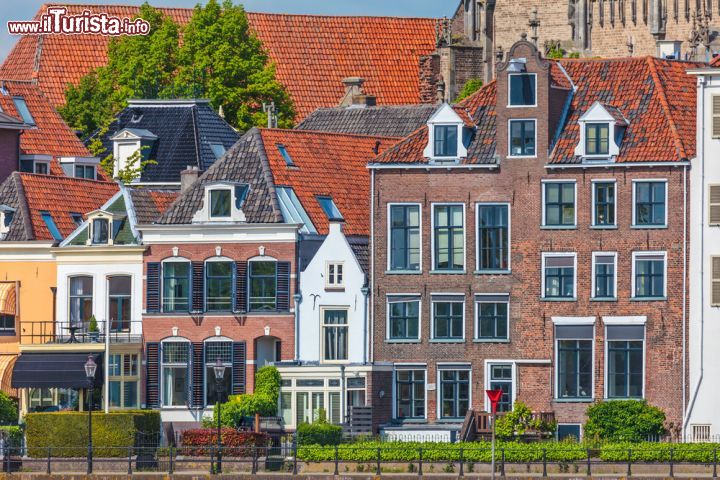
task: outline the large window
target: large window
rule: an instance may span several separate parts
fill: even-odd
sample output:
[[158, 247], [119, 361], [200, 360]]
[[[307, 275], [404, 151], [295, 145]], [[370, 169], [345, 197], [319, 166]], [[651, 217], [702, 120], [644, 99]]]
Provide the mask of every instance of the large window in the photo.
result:
[[96, 178], [95, 166], [91, 165], [75, 165], [75, 178], [81, 178], [95, 180]]
[[489, 390], [502, 390], [502, 394], [497, 406], [497, 412], [507, 412], [512, 410], [513, 398], [513, 366], [510, 364], [492, 364], [488, 366], [490, 372], [488, 386]]
[[608, 155], [609, 151], [609, 123], [588, 123], [585, 127], [586, 136], [585, 143], [586, 155], [590, 156], [595, 155]]
[[433, 339], [440, 340], [461, 340], [464, 336], [464, 301], [463, 297], [453, 296], [437, 296], [433, 298]]
[[642, 398], [644, 382], [644, 325], [608, 325], [606, 330], [607, 340], [607, 398]]
[[479, 271], [504, 271], [509, 269], [510, 252], [509, 245], [509, 205], [504, 205], [477, 204], [478, 244], [478, 263], [477, 267]]
[[210, 218], [226, 218], [231, 217], [231, 211], [232, 193], [230, 189], [225, 188], [223, 189], [213, 189], [209, 191], [210, 201]]
[[89, 276], [78, 276], [76, 277], [71, 277], [69, 283], [69, 303], [70, 325], [75, 326], [80, 326], [89, 321], [93, 313], [93, 277]]
[[634, 226], [657, 227], [666, 226], [666, 193], [667, 181], [640, 181], [634, 183]]
[[111, 331], [129, 331], [131, 326], [131, 288], [132, 280], [130, 276], [124, 275], [112, 276], [108, 278], [108, 299], [109, 317], [111, 325]]
[[111, 408], [138, 408], [139, 404], [139, 391], [138, 386], [140, 378], [139, 375], [139, 361], [138, 354], [111, 354], [109, 357], [109, 401]]
[[616, 295], [616, 254], [612, 253], [600, 253], [593, 253], [593, 298], [598, 299], [613, 299]]
[[509, 84], [509, 106], [534, 106], [536, 103], [536, 75], [528, 73], [520, 73], [516, 74], [508, 74]]
[[426, 370], [420, 370], [404, 369], [402, 370], [396, 370], [396, 418], [401, 419], [425, 419]]
[[419, 297], [388, 297], [388, 338], [392, 340], [419, 340], [419, 327], [420, 319], [419, 315], [420, 303]]
[[189, 311], [190, 280], [190, 262], [182, 261], [163, 262], [163, 312], [185, 312]]
[[234, 263], [231, 261], [208, 261], [206, 264], [206, 311], [228, 311], [232, 310], [233, 289], [233, 271]]
[[109, 220], [105, 218], [97, 218], [92, 220], [92, 244], [108, 244], [109, 240]]
[[389, 264], [390, 270], [397, 271], [418, 271], [420, 268], [420, 205], [392, 205], [389, 207], [390, 245], [390, 260]]
[[575, 182], [547, 182], [543, 184], [544, 188], [544, 225], [554, 227], [570, 227], [575, 226]]
[[344, 361], [348, 360], [348, 310], [332, 310], [328, 309], [323, 311], [322, 315], [323, 321], [322, 327], [323, 349], [323, 357], [324, 361]]
[[543, 294], [544, 298], [553, 299], [571, 299], [575, 297], [575, 257], [573, 254], [543, 255]]
[[458, 419], [464, 417], [470, 405], [470, 370], [439, 370], [440, 384], [440, 418], [446, 418]]
[[509, 156], [536, 156], [536, 124], [535, 120], [510, 120], [509, 125]]
[[454, 125], [436, 125], [434, 128], [434, 155], [437, 157], [456, 157], [458, 148], [458, 126]]
[[277, 310], [277, 302], [276, 298], [277, 288], [277, 264], [273, 261], [253, 261], [249, 263], [249, 309], [251, 312], [272, 311]]
[[[225, 401], [232, 392], [232, 379], [233, 375], [232, 364], [233, 357], [232, 350], [232, 342], [228, 341], [209, 341], [205, 343], [205, 369], [206, 405], [210, 405], [220, 401]], [[220, 392], [218, 392], [218, 387], [213, 368], [216, 364], [218, 359], [226, 367], [224, 373], [220, 386]]]
[[476, 311], [477, 315], [476, 334], [477, 338], [483, 340], [508, 340], [508, 307], [509, 305], [508, 298], [504, 296], [489, 296], [476, 296]]
[[174, 406], [186, 406], [188, 399], [188, 394], [189, 350], [190, 344], [187, 342], [164, 342], [162, 345], [162, 392], [163, 406], [171, 407]]
[[594, 326], [585, 324], [575, 325], [563, 325], [555, 325], [557, 360], [557, 398], [564, 399], [592, 399], [593, 340]]
[[615, 182], [593, 182], [593, 197], [594, 201], [593, 214], [593, 225], [599, 227], [611, 227], [616, 225], [616, 218], [615, 220], [616, 209]]
[[663, 298], [666, 296], [665, 291], [665, 253], [634, 253], [634, 277], [633, 281], [634, 285], [634, 298]]
[[433, 268], [436, 270], [462, 270], [464, 266], [464, 205], [453, 204], [451, 205], [434, 205], [434, 264]]

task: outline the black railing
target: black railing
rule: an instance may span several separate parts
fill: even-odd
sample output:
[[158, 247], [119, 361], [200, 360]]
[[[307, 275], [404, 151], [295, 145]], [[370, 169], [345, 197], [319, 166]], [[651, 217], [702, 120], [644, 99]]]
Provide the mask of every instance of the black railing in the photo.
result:
[[[20, 323], [20, 341], [21, 345], [45, 344], [71, 344], [75, 343], [86, 344], [105, 343], [106, 339], [105, 322], [97, 321], [97, 328], [92, 328], [89, 322], [81, 323], [63, 323], [51, 321], [25, 321]], [[142, 343], [142, 321], [125, 321], [111, 320], [107, 333], [110, 343]]]

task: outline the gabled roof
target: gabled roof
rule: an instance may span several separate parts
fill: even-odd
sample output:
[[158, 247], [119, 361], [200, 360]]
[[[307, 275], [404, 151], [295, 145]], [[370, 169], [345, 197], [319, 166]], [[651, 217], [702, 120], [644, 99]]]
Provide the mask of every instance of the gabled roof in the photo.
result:
[[0, 205], [6, 205], [15, 209], [9, 232], [4, 241], [54, 240], [45, 222], [42, 218], [41, 212], [49, 212], [61, 236], [66, 237], [78, 227], [70, 214], [82, 214], [98, 209], [118, 191], [118, 185], [114, 183], [81, 179], [77, 178], [15, 172], [0, 185]]
[[175, 201], [181, 192], [178, 190], [158, 190], [142, 188], [127, 188], [131, 199], [135, 216], [138, 224], [150, 224], [166, 211], [169, 206]]
[[[187, 191], [181, 195], [160, 218], [156, 223], [165, 224], [189, 224], [203, 203], [205, 186], [218, 181], [225, 181], [250, 184], [250, 189], [242, 208], [248, 223], [280, 223], [284, 221], [276, 193], [277, 187], [291, 187], [319, 234], [327, 234], [329, 221], [317, 198], [327, 196], [332, 198], [346, 221], [345, 234], [350, 235], [368, 235], [369, 229], [368, 207], [369, 189], [369, 174], [365, 165], [375, 154], [373, 149], [377, 147], [381, 151], [394, 143], [396, 138], [361, 136], [309, 131], [253, 128], [246, 134]], [[283, 145], [294, 162], [289, 166], [278, 148], [278, 144]]]
[[300, 130], [309, 130], [351, 134], [388, 136], [393, 137], [405, 137], [426, 123], [437, 107], [431, 104], [419, 104], [417, 105], [391, 106], [377, 106], [360, 108], [348, 107], [321, 108], [314, 111], [295, 127]]
[[[189, 166], [195, 166], [204, 171], [215, 162], [216, 158], [211, 148], [211, 143], [220, 143], [228, 150], [239, 138], [239, 134], [212, 109], [207, 100], [156, 100], [131, 100], [126, 108], [118, 114], [103, 137], [102, 142], [107, 153], [113, 153], [113, 137], [123, 131], [128, 132], [131, 137], [142, 138], [153, 143], [148, 152], [149, 158], [158, 162], [146, 166], [142, 174], [141, 180], [147, 182], [180, 182], [180, 172]], [[86, 140], [88, 144], [92, 141], [92, 137]]]
[[[435, 19], [425, 18], [371, 17], [269, 14], [249, 12], [248, 21], [265, 47], [276, 66], [277, 78], [289, 90], [299, 120], [317, 108], [337, 105], [344, 93], [342, 78], [356, 76], [365, 78], [365, 92], [376, 97], [379, 104], [407, 104], [419, 101], [419, 57], [435, 51]], [[45, 36], [24, 36], [18, 41], [0, 69], [0, 76], [19, 79], [37, 79], [39, 85], [56, 107], [64, 103], [64, 91], [68, 83], [76, 84], [83, 75], [106, 63], [109, 37], [98, 35], [49, 35]], [[124, 17], [137, 14], [139, 6], [94, 5], [67, 5], [69, 14], [79, 14], [86, 10]], [[193, 9], [161, 8], [163, 12], [183, 26], [190, 21]], [[36, 16], [44, 12], [47, 6], [42, 6]]]

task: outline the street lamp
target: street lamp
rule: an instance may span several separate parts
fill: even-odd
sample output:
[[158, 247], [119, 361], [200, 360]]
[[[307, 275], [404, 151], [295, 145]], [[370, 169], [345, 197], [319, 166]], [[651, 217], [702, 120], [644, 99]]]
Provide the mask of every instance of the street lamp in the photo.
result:
[[93, 358], [92, 354], [88, 354], [88, 359], [84, 366], [89, 387], [88, 408], [88, 443], [87, 466], [87, 473], [91, 475], [93, 468], [92, 463], [93, 459], [92, 454], [92, 410], [93, 392], [94, 382], [97, 366], [97, 365]]
[[222, 473], [222, 457], [221, 426], [221, 393], [224, 389], [223, 382], [226, 367], [218, 356], [216, 363], [213, 367], [216, 383], [216, 391], [217, 429], [217, 447], [218, 451], [217, 458], [217, 473]]

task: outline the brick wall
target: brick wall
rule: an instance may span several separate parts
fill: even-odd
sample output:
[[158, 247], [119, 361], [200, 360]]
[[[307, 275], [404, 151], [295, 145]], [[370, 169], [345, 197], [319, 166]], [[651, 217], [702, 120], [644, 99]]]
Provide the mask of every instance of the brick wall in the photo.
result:
[[0, 130], [0, 182], [4, 181], [11, 174], [18, 169], [18, 148], [19, 138], [18, 131], [14, 130]]

